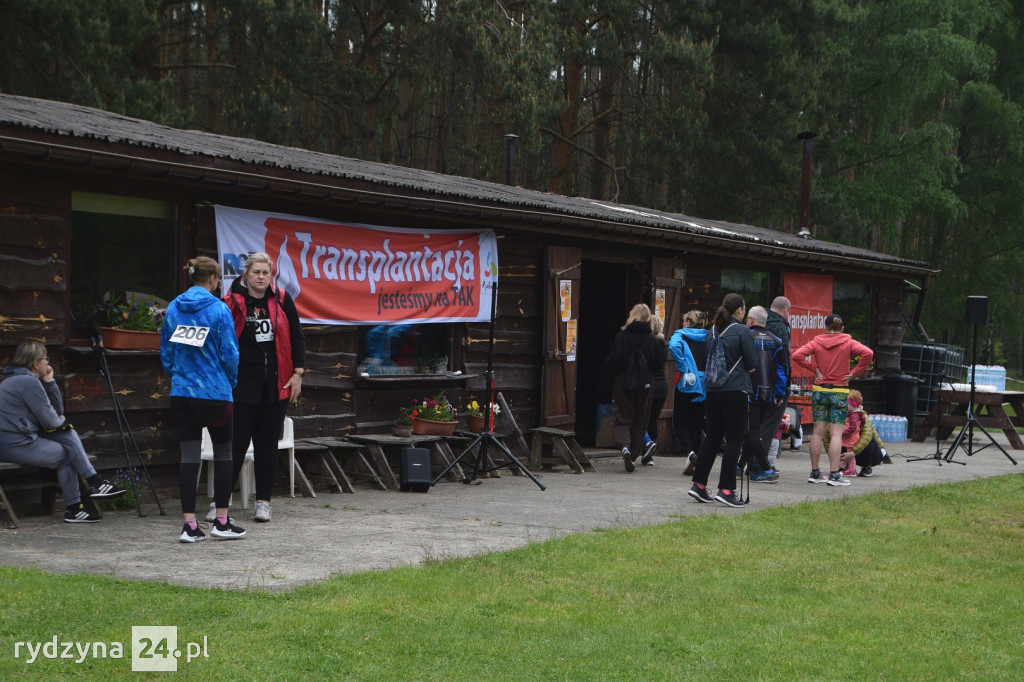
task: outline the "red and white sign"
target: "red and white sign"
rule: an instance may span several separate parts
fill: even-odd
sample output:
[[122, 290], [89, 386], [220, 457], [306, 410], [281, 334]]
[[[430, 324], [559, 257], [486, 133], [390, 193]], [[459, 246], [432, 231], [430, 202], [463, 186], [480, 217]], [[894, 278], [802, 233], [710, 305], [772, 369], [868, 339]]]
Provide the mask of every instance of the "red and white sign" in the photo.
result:
[[[833, 310], [833, 291], [834, 277], [827, 275], [818, 275], [798, 273], [784, 273], [784, 294], [791, 302], [789, 321], [791, 328], [791, 349], [798, 348], [825, 331], [825, 319]], [[810, 379], [811, 373], [793, 364], [793, 377]], [[810, 387], [810, 381], [802, 382], [794, 381], [794, 383], [805, 383]]]
[[302, 322], [320, 324], [369, 324], [488, 321], [497, 277], [497, 240], [493, 231], [428, 231], [341, 223], [311, 218], [217, 206], [215, 211], [219, 256], [224, 271], [225, 287], [242, 272], [244, 260], [253, 252], [266, 252], [274, 263], [274, 285], [292, 295]]

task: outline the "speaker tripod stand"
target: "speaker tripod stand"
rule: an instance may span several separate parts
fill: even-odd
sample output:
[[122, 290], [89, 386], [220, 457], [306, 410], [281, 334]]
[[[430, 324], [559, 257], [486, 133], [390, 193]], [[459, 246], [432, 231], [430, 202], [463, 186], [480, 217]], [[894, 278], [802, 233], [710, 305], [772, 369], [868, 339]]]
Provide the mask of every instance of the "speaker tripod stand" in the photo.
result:
[[[532, 480], [543, 492], [546, 488], [533, 473], [529, 471], [493, 433], [494, 376], [493, 369], [497, 291], [497, 280], [489, 285], [492, 289], [489, 330], [488, 361], [485, 377], [486, 384], [485, 423], [483, 430], [438, 476], [431, 481], [431, 486], [436, 485], [438, 481], [446, 476], [451, 470], [476, 449], [476, 458], [471, 472], [462, 479], [463, 484], [483, 483], [477, 479], [483, 475], [501, 468], [517, 469]], [[508, 458], [508, 462], [497, 465], [490, 464], [487, 455], [489, 446], [497, 448]]]

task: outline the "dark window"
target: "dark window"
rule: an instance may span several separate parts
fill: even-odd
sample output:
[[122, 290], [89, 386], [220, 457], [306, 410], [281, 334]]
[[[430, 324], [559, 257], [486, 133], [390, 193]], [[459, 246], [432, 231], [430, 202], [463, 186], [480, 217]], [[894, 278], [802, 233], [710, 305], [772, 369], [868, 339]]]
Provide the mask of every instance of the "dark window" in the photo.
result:
[[[761, 306], [767, 309], [771, 302], [768, 298], [769, 282], [769, 273], [749, 270], [743, 270], [723, 269], [721, 276], [721, 299], [730, 293], [737, 293], [743, 296], [747, 310], [755, 306]], [[722, 301], [718, 301], [712, 308], [712, 312], [717, 309]]]
[[850, 334], [857, 340], [867, 345], [870, 338], [871, 285], [861, 282], [844, 281], [836, 279], [833, 288], [833, 311], [842, 318], [845, 332]]
[[91, 323], [91, 314], [100, 302], [115, 297], [122, 299], [132, 295], [140, 302], [144, 298], [165, 304], [176, 296], [176, 254], [177, 224], [175, 206], [172, 202], [80, 192], [73, 192], [72, 196], [70, 277], [71, 309], [74, 325]]
[[366, 326], [360, 327], [360, 374], [439, 374], [455, 370], [452, 360], [455, 355], [455, 345], [456, 325], [449, 323], [434, 323], [430, 324], [409, 324]]

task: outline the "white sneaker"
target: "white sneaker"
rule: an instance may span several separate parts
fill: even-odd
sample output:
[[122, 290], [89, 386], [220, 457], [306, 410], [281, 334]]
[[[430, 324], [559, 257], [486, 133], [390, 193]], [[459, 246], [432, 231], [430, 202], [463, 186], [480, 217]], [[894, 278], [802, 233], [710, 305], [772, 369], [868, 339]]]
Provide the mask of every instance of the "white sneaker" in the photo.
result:
[[216, 519], [216, 506], [215, 502], [210, 502], [209, 510], [205, 517], [205, 521], [213, 523]]
[[255, 505], [254, 519], [259, 522], [269, 522], [271, 519], [271, 508], [269, 502], [257, 501]]

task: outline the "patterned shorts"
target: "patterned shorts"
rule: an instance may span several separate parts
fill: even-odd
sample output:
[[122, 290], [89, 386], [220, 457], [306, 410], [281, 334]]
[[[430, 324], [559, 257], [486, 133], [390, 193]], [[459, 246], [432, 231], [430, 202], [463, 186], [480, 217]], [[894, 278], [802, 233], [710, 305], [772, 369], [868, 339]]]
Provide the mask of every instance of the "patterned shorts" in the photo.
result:
[[812, 414], [814, 423], [845, 424], [848, 408], [848, 392], [826, 391], [813, 391], [812, 396]]

